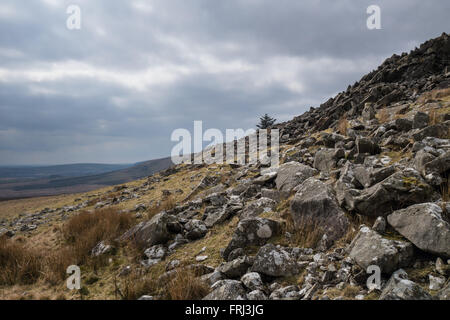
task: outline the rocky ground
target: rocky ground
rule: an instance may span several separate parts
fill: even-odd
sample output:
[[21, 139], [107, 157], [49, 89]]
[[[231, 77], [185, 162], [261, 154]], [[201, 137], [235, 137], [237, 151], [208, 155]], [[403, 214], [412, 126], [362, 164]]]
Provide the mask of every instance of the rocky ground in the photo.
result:
[[[48, 225], [58, 226], [81, 211], [114, 208], [121, 214], [133, 214], [138, 223], [113, 241], [99, 241], [89, 255], [109, 257], [109, 263], [96, 270], [85, 269], [84, 281], [96, 274], [97, 281], [85, 281], [87, 298], [123, 298], [127, 281], [144, 282], [151, 279], [152, 285], [138, 291], [141, 299], [167, 299], [163, 289], [183, 270], [191, 270], [203, 286], [195, 297], [206, 299], [292, 299], [301, 300], [358, 299], [450, 299], [450, 201], [449, 184], [450, 162], [450, 40], [446, 33], [408, 54], [394, 55], [375, 70], [323, 105], [276, 127], [281, 131], [281, 166], [275, 169], [261, 165], [180, 165], [134, 183], [79, 196], [73, 204], [0, 219], [0, 233], [7, 242], [21, 237], [33, 242]], [[23, 295], [33, 286], [3, 286], [0, 290], [1, 296]], [[381, 272], [380, 287], [366, 287], [371, 266], [378, 266]], [[138, 254], [129, 259], [126, 243], [137, 243]], [[57, 250], [59, 241], [48, 248]], [[186, 290], [190, 290], [190, 281], [185, 281]]]

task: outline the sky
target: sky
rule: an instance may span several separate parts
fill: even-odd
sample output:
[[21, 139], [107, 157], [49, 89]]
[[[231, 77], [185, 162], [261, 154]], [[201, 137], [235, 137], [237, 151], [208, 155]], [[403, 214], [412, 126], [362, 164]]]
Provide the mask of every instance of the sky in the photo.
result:
[[[194, 120], [203, 120], [203, 129], [249, 129], [255, 127], [260, 116], [267, 113], [280, 121], [286, 121], [324, 102], [357, 81], [395, 53], [408, 52], [427, 40], [449, 31], [450, 1], [446, 0], [372, 0], [188, 0], [0, 0], [0, 165], [87, 163], [131, 163], [168, 156], [177, 142], [171, 141], [171, 134], [175, 129], [184, 128], [192, 132]], [[381, 29], [368, 29], [366, 22], [369, 16], [366, 11], [371, 4], [380, 6]], [[71, 4], [80, 7], [80, 29], [69, 29], [66, 22], [71, 16], [66, 10]]]

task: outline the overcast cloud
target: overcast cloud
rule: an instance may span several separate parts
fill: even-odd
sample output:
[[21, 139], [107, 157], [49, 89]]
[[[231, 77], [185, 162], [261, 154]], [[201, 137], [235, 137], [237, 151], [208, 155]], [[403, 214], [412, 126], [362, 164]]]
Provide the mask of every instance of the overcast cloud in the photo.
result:
[[[253, 128], [259, 117], [266, 112], [281, 121], [288, 120], [325, 101], [361, 78], [393, 54], [409, 51], [424, 41], [449, 31], [450, 0], [394, 0], [379, 1], [351, 0], [123, 0], [1, 0], [0, 5], [0, 164], [52, 164], [86, 162], [128, 163], [168, 156], [175, 143], [170, 141], [171, 132], [177, 128], [192, 129], [194, 120], [203, 120], [204, 128]], [[366, 26], [366, 9], [371, 3], [381, 6], [382, 30], [368, 30]], [[66, 8], [71, 4], [80, 5], [82, 15], [81, 30], [67, 30], [66, 25]]]

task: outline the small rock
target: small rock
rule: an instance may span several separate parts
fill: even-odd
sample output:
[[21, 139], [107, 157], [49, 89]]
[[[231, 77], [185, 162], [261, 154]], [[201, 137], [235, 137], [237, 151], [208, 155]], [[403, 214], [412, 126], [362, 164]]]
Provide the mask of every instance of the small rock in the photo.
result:
[[199, 255], [201, 256], [197, 256], [196, 259], [197, 262], [201, 262], [206, 260], [207, 258], [208, 260], [208, 256], [206, 255]]
[[431, 275], [429, 275], [429, 289], [432, 290], [440, 290], [443, 286], [445, 283], [446, 279], [443, 277], [435, 277]]

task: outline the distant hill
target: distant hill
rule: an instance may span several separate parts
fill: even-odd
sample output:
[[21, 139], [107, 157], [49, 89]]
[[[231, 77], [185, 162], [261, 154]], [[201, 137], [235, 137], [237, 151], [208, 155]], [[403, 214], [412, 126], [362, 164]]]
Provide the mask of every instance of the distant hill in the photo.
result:
[[133, 164], [99, 164], [88, 163], [84, 164], [72, 164], [48, 166], [0, 166], [0, 183], [8, 179], [33, 179], [54, 178], [75, 177], [99, 174], [124, 169], [133, 166]]
[[0, 167], [0, 200], [53, 195], [72, 193], [84, 192], [107, 186], [119, 184], [139, 179], [168, 168], [173, 164], [170, 157], [166, 158], [158, 159], [138, 163], [133, 165], [113, 165], [91, 164], [80, 164], [44, 167], [13, 167], [15, 168]]

